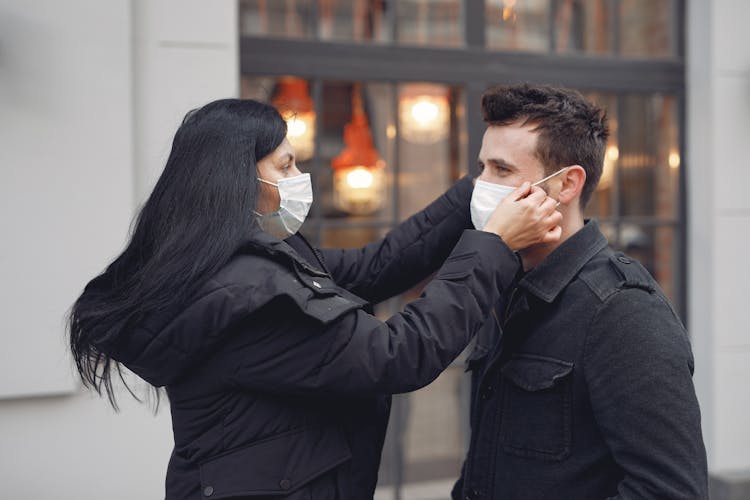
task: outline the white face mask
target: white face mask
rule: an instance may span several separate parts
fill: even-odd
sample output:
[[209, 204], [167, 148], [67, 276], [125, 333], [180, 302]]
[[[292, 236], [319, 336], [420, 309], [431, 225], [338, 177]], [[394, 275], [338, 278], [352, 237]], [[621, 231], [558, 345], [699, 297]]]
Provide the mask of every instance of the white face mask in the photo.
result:
[[280, 239], [284, 239], [296, 233], [304, 222], [313, 201], [313, 194], [310, 174], [306, 173], [294, 177], [280, 179], [277, 184], [258, 178], [258, 181], [277, 187], [279, 192], [280, 202], [279, 210], [266, 214], [255, 213], [258, 217], [259, 224], [264, 231]]
[[[487, 182], [477, 179], [472, 195], [470, 206], [471, 218], [475, 228], [480, 230], [484, 229], [490, 217], [498, 205], [511, 193], [517, 188]], [[554, 177], [564, 171], [566, 167], [532, 184], [534, 186], [541, 184]]]

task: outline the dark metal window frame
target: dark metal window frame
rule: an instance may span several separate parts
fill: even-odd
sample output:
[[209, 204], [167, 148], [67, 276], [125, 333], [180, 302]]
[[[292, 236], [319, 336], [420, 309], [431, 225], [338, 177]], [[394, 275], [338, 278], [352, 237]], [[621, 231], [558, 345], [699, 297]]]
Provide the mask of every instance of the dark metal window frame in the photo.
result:
[[[485, 48], [485, 0], [464, 0], [463, 7], [465, 46], [454, 48], [417, 47], [404, 45], [354, 42], [350, 43], [243, 36], [240, 41], [240, 67], [242, 76], [273, 76], [294, 75], [312, 80], [312, 96], [318, 110], [322, 99], [322, 82], [329, 80], [377, 82], [396, 84], [408, 82], [434, 82], [464, 88], [469, 159], [477, 158], [484, 129], [479, 103], [482, 92], [493, 84], [519, 82], [554, 84], [586, 91], [620, 93], [663, 93], [676, 96], [679, 111], [678, 122], [680, 141], [679, 214], [672, 220], [654, 217], [625, 217], [616, 212], [614, 217], [600, 220], [618, 225], [627, 222], [640, 224], [672, 226], [676, 229], [679, 248], [674, 283], [676, 306], [685, 318], [687, 301], [686, 248], [687, 236], [686, 211], [685, 98], [684, 26], [685, 16], [685, 0], [674, 0], [675, 57], [662, 59], [639, 59], [592, 55], [497, 51]], [[614, 51], [618, 52], [619, 0], [610, 0], [614, 35]], [[385, 14], [393, 40], [399, 29], [394, 8]], [[398, 218], [398, 183], [395, 183], [393, 222]], [[316, 170], [323, 167], [316, 158], [311, 167]], [[394, 91], [392, 107], [397, 111], [397, 96]], [[394, 165], [394, 174], [398, 177], [398, 165]], [[389, 225], [388, 221], [374, 225]], [[557, 0], [550, 0], [552, 8]]]

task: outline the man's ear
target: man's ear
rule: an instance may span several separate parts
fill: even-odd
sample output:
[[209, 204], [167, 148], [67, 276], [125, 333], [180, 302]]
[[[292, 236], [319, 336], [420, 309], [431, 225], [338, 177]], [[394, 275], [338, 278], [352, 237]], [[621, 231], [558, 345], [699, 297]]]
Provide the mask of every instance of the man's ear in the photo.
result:
[[586, 180], [586, 171], [579, 165], [572, 165], [567, 167], [565, 171], [560, 175], [562, 183], [559, 193], [559, 197], [558, 201], [562, 204], [569, 204], [579, 199]]

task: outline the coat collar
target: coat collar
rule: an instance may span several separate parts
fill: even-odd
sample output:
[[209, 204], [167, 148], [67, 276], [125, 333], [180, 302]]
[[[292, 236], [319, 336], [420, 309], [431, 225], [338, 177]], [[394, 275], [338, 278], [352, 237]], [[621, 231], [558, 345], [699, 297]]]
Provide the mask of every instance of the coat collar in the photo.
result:
[[607, 239], [601, 232], [596, 221], [590, 220], [586, 222], [582, 228], [565, 241], [542, 261], [538, 266], [527, 273], [519, 282], [519, 286], [547, 303], [553, 302], [561, 292], [575, 277], [591, 258], [607, 246]]
[[320, 276], [328, 276], [327, 273], [310, 265], [302, 256], [287, 243], [261, 230], [256, 232], [241, 245], [239, 252], [246, 252], [249, 250], [255, 254], [265, 254], [274, 257], [280, 257], [291, 260], [310, 274]]

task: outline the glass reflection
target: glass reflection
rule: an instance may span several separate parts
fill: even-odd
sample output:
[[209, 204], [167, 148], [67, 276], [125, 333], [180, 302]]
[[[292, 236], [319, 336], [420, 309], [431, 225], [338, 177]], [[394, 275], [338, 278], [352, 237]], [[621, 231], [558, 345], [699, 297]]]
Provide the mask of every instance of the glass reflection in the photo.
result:
[[620, 10], [619, 14], [620, 22], [619, 30], [620, 34], [620, 54], [629, 57], [671, 57], [676, 55], [676, 42], [675, 37], [676, 11], [675, 0], [620, 0]]
[[524, 1], [512, 0], [487, 0], [485, 7], [486, 24], [485, 31], [487, 47], [491, 49], [522, 51], [548, 52], [550, 44], [550, 0], [528, 0]]
[[396, 3], [397, 13], [397, 40], [398, 44], [440, 47], [457, 47], [464, 44], [462, 0], [400, 0]]

